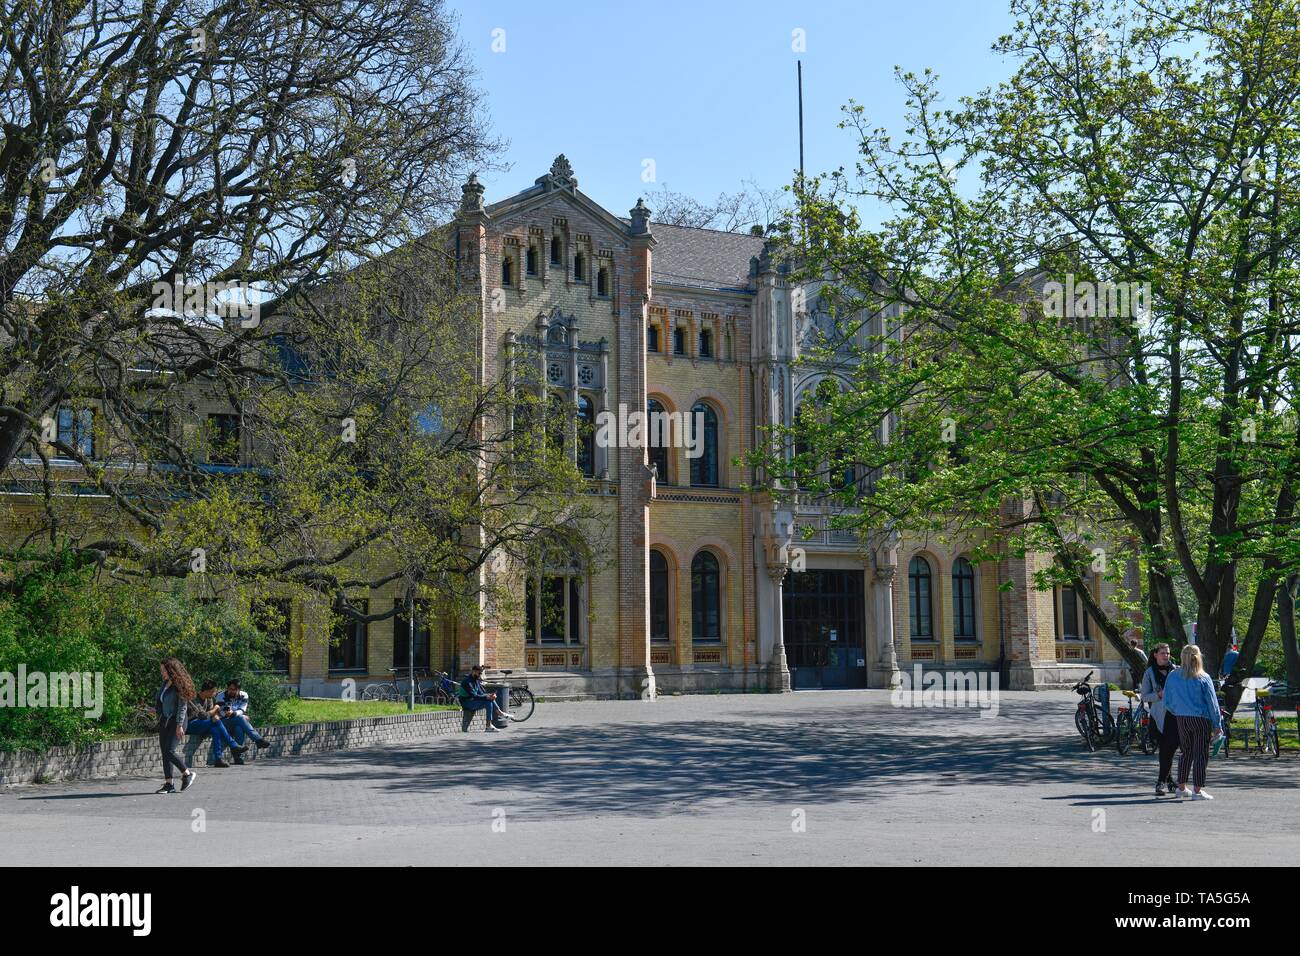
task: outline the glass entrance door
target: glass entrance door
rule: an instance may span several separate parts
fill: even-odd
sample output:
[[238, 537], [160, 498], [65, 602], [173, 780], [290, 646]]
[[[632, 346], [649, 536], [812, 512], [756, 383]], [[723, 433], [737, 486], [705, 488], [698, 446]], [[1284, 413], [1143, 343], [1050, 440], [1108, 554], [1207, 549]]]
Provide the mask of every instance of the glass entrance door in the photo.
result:
[[861, 570], [812, 570], [788, 573], [783, 588], [783, 635], [794, 689], [825, 688], [857, 688], [866, 686], [864, 602], [865, 573]]

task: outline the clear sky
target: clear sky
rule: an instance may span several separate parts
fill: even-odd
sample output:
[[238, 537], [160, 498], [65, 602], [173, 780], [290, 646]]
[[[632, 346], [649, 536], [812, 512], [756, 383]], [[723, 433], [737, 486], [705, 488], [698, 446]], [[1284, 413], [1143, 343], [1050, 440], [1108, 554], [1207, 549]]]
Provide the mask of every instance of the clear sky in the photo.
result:
[[[489, 202], [530, 185], [562, 151], [571, 160], [581, 189], [615, 213], [624, 216], [638, 196], [660, 185], [707, 201], [751, 178], [769, 189], [788, 183], [798, 164], [796, 60], [804, 61], [805, 167], [810, 174], [853, 163], [855, 143], [849, 131], [837, 129], [841, 106], [851, 98], [866, 106], [870, 122], [901, 133], [901, 91], [892, 74], [896, 65], [910, 70], [935, 69], [950, 102], [1006, 77], [1013, 66], [989, 49], [994, 40], [1012, 27], [1005, 0], [839, 0], [716, 2], [712, 0], [550, 4], [533, 0], [447, 0], [460, 19], [460, 35], [479, 72], [495, 134], [508, 142], [503, 158], [511, 169], [484, 175]], [[792, 31], [803, 29], [807, 52], [792, 51]], [[653, 159], [655, 182], [643, 182], [644, 161]]]

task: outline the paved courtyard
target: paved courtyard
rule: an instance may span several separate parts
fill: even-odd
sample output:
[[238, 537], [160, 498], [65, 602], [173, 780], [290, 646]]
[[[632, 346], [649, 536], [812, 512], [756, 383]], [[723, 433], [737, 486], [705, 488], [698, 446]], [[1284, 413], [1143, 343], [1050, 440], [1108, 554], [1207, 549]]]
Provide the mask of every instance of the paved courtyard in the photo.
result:
[[156, 780], [129, 779], [0, 789], [0, 865], [152, 864], [184, 848], [256, 865], [455, 863], [474, 853], [505, 863], [715, 864], [1115, 864], [1155, 861], [1190, 824], [1203, 836], [1198, 845], [1179, 840], [1183, 863], [1222, 864], [1226, 851], [1252, 863], [1294, 864], [1299, 858], [1300, 760], [1239, 757], [1212, 762], [1209, 784], [1216, 801], [1191, 803], [1153, 796], [1154, 757], [1086, 752], [1072, 727], [1072, 693], [1002, 693], [998, 717], [982, 719], [977, 711], [893, 708], [887, 691], [843, 691], [768, 695], [672, 697], [652, 702], [541, 703], [532, 721], [495, 736], [480, 732], [411, 744], [202, 770], [192, 791], [172, 797], [153, 796]]

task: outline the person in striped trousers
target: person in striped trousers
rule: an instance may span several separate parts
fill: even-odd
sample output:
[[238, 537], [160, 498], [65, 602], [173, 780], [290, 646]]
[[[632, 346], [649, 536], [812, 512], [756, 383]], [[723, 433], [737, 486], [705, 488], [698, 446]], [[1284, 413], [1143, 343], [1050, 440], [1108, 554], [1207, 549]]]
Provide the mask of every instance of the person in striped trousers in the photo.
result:
[[[1200, 649], [1194, 645], [1186, 645], [1181, 652], [1181, 666], [1166, 677], [1163, 701], [1168, 712], [1176, 716], [1181, 748], [1178, 769], [1178, 796], [1202, 800], [1214, 799], [1204, 788], [1211, 742], [1222, 734], [1220, 709], [1212, 680], [1204, 668]], [[1186, 789], [1190, 775], [1193, 791]]]

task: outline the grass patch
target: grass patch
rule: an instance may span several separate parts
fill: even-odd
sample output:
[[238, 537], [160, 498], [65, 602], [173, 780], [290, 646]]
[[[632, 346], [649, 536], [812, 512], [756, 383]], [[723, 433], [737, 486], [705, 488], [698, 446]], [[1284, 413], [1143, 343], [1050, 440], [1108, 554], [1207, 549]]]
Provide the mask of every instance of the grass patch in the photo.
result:
[[[345, 720], [399, 715], [409, 713], [405, 702], [380, 701], [310, 700], [293, 698], [281, 706], [280, 723], [287, 724]], [[416, 704], [415, 712], [426, 712], [456, 710], [456, 706]]]
[[[1300, 752], [1300, 740], [1297, 736], [1297, 719], [1293, 717], [1277, 717], [1279, 743], [1282, 751], [1291, 751]], [[1233, 744], [1234, 749], [1249, 736], [1253, 747], [1254, 720], [1253, 716], [1245, 718], [1234, 717], [1232, 727], [1234, 739]]]

